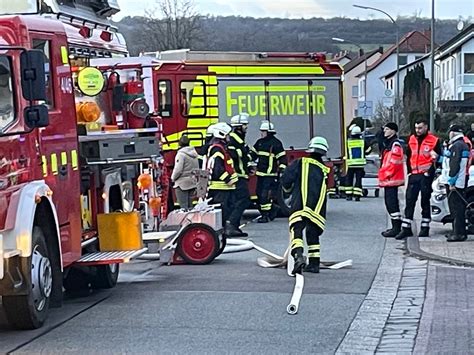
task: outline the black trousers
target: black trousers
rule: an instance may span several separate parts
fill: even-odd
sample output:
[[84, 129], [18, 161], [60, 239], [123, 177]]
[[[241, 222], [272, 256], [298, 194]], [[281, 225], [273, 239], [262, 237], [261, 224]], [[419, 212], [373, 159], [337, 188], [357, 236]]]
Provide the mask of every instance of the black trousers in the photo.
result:
[[231, 200], [231, 210], [229, 218], [230, 223], [234, 226], [238, 228], [240, 225], [240, 221], [245, 209], [249, 206], [250, 202], [250, 198], [248, 186], [248, 180], [244, 178], [239, 178], [234, 191], [233, 189]]
[[391, 219], [401, 220], [401, 216], [399, 204], [398, 193], [398, 187], [394, 187], [390, 186], [391, 187], [384, 187], [384, 200], [387, 211], [390, 215]]
[[303, 218], [303, 220], [294, 223], [290, 225], [291, 247], [291, 254], [294, 256], [297, 251], [303, 252], [304, 247], [303, 236], [303, 231], [305, 230], [307, 245], [308, 243], [308, 258], [320, 258], [320, 242], [319, 238], [323, 231], [320, 227], [312, 222], [308, 218]]
[[219, 204], [221, 205], [222, 213], [222, 218], [223, 228], [225, 225], [225, 223], [228, 219], [230, 215], [231, 210], [230, 201], [231, 195], [233, 192], [233, 190], [209, 190], [208, 193], [208, 198], [211, 198], [210, 204]]
[[445, 186], [448, 192], [448, 202], [450, 213], [453, 218], [453, 231], [456, 236], [466, 236], [466, 225], [465, 214], [466, 206], [464, 200], [463, 201], [464, 195], [464, 189], [458, 189], [455, 191], [450, 191], [449, 186]]
[[[362, 190], [362, 179], [364, 175], [364, 168], [362, 167], [359, 168], [355, 167], [349, 167], [347, 172], [346, 179], [346, 190], [345, 188], [346, 195], [350, 195], [357, 196], [361, 197], [363, 195]], [[355, 185], [354, 182], [354, 176], [355, 178]]]
[[421, 198], [422, 218], [421, 227], [428, 227], [431, 220], [431, 212], [430, 199], [432, 191], [432, 187], [433, 177], [422, 174], [411, 174], [408, 179], [408, 184], [406, 192], [406, 204], [403, 223], [403, 227], [410, 227], [413, 219], [415, 207], [419, 194], [421, 194]]
[[260, 211], [263, 214], [267, 214], [271, 211], [272, 207], [272, 200], [276, 197], [278, 186], [278, 181], [277, 177], [267, 176], [261, 177], [263, 176], [257, 176], [257, 182], [256, 193], [257, 193]]

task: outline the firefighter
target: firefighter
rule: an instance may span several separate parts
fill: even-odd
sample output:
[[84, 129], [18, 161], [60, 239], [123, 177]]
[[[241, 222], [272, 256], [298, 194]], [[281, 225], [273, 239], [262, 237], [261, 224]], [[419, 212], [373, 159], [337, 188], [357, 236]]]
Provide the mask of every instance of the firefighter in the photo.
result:
[[205, 140], [203, 145], [197, 150], [199, 154], [198, 158], [199, 160], [199, 167], [204, 169], [206, 164], [205, 163], [209, 146], [211, 141], [213, 138], [213, 130], [214, 124], [212, 124], [207, 128], [206, 133]]
[[286, 169], [286, 153], [280, 140], [275, 137], [276, 132], [273, 123], [263, 120], [260, 126], [261, 138], [259, 138], [251, 149], [251, 155], [253, 160], [258, 159], [256, 171], [257, 179], [257, 186], [256, 190], [258, 198], [261, 217], [257, 223], [267, 223], [276, 217], [276, 207], [272, 205], [272, 200], [276, 195], [278, 189], [279, 179], [279, 175]]
[[[365, 142], [362, 136], [361, 128], [354, 124], [350, 129], [350, 136], [347, 142], [348, 156], [346, 161], [347, 167], [345, 194], [346, 194], [346, 200], [350, 201], [354, 197], [355, 201], [360, 201], [360, 197], [363, 195], [362, 184], [362, 179], [364, 175], [364, 167], [366, 163], [365, 155], [367, 150]], [[355, 183], [353, 182], [355, 177]]]
[[422, 219], [419, 237], [429, 237], [429, 224], [431, 220], [430, 201], [432, 190], [432, 184], [436, 169], [436, 163], [438, 158], [442, 152], [441, 144], [438, 138], [429, 132], [427, 119], [419, 118], [415, 122], [415, 134], [410, 136], [407, 149], [407, 161], [408, 183], [406, 191], [406, 205], [402, 222], [402, 230], [395, 238], [401, 240], [413, 236], [411, 225], [413, 219], [416, 202], [421, 192], [421, 197]]
[[442, 178], [446, 185], [446, 190], [448, 193], [448, 203], [450, 212], [453, 219], [453, 233], [448, 236], [447, 241], [450, 242], [464, 241], [467, 239], [465, 215], [466, 205], [465, 203], [464, 192], [466, 184], [466, 172], [470, 154], [469, 147], [464, 138], [462, 127], [456, 124], [449, 127], [449, 147], [445, 153], [442, 174]]
[[210, 143], [208, 151], [206, 167], [210, 174], [208, 190], [208, 198], [211, 198], [210, 204], [220, 204], [222, 211], [222, 218], [225, 235], [227, 231], [226, 229], [228, 219], [230, 215], [230, 200], [231, 194], [235, 189], [235, 185], [237, 182], [237, 175], [234, 169], [232, 159], [228, 153], [227, 142], [232, 129], [227, 123], [221, 122], [213, 126], [213, 138]]
[[389, 122], [384, 127], [384, 139], [382, 153], [382, 163], [378, 174], [379, 186], [384, 188], [384, 197], [386, 209], [390, 216], [392, 228], [382, 232], [382, 236], [389, 238], [395, 238], [401, 230], [402, 218], [400, 211], [398, 195], [398, 188], [405, 184], [403, 160], [404, 155], [402, 146], [397, 136], [398, 126], [395, 122]]
[[[319, 238], [325, 228], [327, 179], [330, 169], [324, 165], [322, 158], [328, 152], [328, 144], [325, 138], [321, 137], [313, 137], [309, 143], [308, 147], [309, 157], [303, 157], [293, 162], [284, 173], [281, 179], [282, 188], [286, 192], [291, 194], [289, 226], [291, 239], [291, 254], [295, 260], [293, 274], [297, 273], [301, 273], [303, 269], [308, 272], [319, 273], [320, 261], [320, 245]], [[308, 254], [309, 262], [305, 269], [305, 259], [303, 255], [304, 246], [303, 239], [303, 230], [306, 229], [306, 239], [308, 246]]]
[[228, 148], [233, 161], [234, 167], [238, 177], [235, 191], [233, 192], [232, 201], [232, 211], [229, 218], [229, 225], [227, 226], [228, 236], [248, 236], [248, 234], [239, 229], [241, 218], [246, 208], [249, 206], [250, 198], [248, 186], [249, 172], [249, 164], [251, 160], [249, 148], [245, 142], [245, 138], [249, 120], [249, 115], [245, 113], [240, 113], [240, 114], [233, 116], [230, 123], [234, 130], [230, 134], [230, 138]]

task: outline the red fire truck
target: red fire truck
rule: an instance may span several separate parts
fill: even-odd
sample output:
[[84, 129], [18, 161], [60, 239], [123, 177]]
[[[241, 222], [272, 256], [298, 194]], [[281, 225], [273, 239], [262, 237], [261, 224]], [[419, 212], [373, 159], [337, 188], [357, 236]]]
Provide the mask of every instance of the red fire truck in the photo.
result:
[[[47, 316], [49, 307], [61, 305], [63, 289], [72, 290], [85, 287], [108, 288], [116, 285], [119, 264], [143, 253], [140, 214], [125, 204], [122, 180], [137, 182], [147, 189], [154, 181], [143, 173], [144, 167], [152, 169], [159, 161], [159, 122], [153, 121], [149, 128], [134, 129], [132, 124], [123, 125], [126, 119], [134, 120], [149, 113], [139, 96], [125, 98], [114, 92], [118, 80], [132, 88], [140, 85], [135, 78], [120, 78], [112, 71], [105, 73], [89, 66], [90, 58], [119, 58], [128, 55], [123, 37], [112, 28], [106, 17], [118, 11], [115, 1], [61, 1], [35, 2], [19, 0], [1, 4], [6, 8], [0, 10], [12, 14], [0, 16], [0, 297], [7, 317], [12, 325], [23, 329], [40, 328]], [[137, 196], [127, 199], [132, 206]]]
[[[345, 138], [342, 91], [343, 72], [339, 64], [327, 61], [324, 54], [316, 53], [256, 53], [234, 52], [204, 52], [183, 50], [143, 54], [140, 58], [127, 57], [116, 62], [117, 68], [141, 68], [145, 78], [143, 87], [144, 95], [150, 106], [157, 107], [156, 114], [162, 118], [162, 149], [168, 172], [172, 171], [174, 156], [180, 136], [187, 133], [195, 147], [203, 144], [206, 127], [219, 120], [229, 122], [232, 116], [241, 112], [247, 112], [251, 119], [247, 135], [247, 144], [253, 144], [259, 137], [259, 125], [261, 120], [266, 119], [274, 123], [278, 136], [284, 144], [290, 162], [302, 155], [310, 138], [316, 135], [325, 136], [329, 141], [328, 164], [335, 167], [334, 171], [341, 167], [345, 150]], [[279, 194], [279, 203], [283, 210], [287, 210], [283, 196]], [[334, 173], [329, 182], [330, 188], [334, 188]], [[103, 58], [95, 62], [99, 65], [109, 62]]]

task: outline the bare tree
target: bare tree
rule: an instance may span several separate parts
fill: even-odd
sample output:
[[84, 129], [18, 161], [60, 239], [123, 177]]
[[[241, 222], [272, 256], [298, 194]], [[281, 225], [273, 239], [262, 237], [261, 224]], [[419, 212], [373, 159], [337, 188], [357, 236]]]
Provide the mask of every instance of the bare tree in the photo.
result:
[[162, 50], [191, 48], [194, 41], [198, 38], [201, 31], [201, 18], [199, 14], [195, 9], [194, 0], [156, 0], [155, 7], [146, 11], [146, 27], [149, 33], [149, 48], [152, 50]]

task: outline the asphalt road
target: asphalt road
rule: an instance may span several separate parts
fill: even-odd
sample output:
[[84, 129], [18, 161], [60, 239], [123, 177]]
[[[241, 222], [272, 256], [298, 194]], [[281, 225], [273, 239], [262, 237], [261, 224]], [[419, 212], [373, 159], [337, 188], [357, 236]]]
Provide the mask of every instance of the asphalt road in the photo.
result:
[[[368, 198], [358, 202], [329, 200], [327, 229], [322, 238], [322, 260], [340, 260], [353, 259], [352, 269], [324, 270], [318, 275], [305, 275], [305, 287], [298, 314], [292, 317], [285, 312], [295, 283], [282, 269], [262, 269], [255, 263], [259, 253], [255, 251], [223, 255], [208, 266], [160, 266], [155, 262], [137, 261], [122, 268], [119, 285], [109, 293], [94, 294], [95, 300], [84, 299], [68, 301], [62, 309], [54, 311], [45, 333], [7, 331], [0, 321], [0, 351], [10, 351], [19, 346], [17, 353], [158, 353], [162, 354], [179, 353], [257, 353], [261, 354], [288, 353], [333, 353], [342, 339], [369, 289], [378, 267], [385, 242], [379, 233], [387, 225], [382, 199]], [[246, 229], [255, 243], [278, 254], [283, 254], [288, 242], [287, 219], [279, 219], [267, 224], [251, 223]]]

